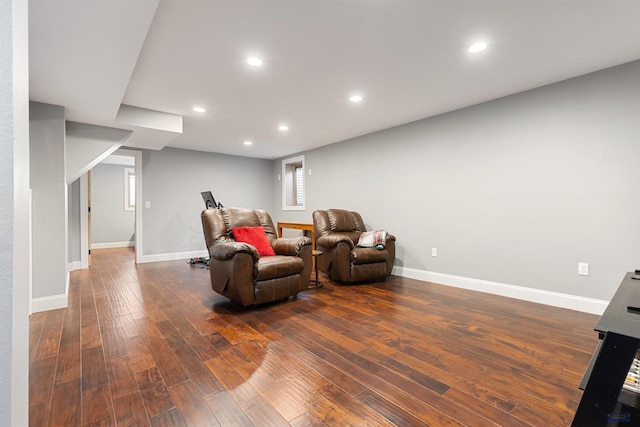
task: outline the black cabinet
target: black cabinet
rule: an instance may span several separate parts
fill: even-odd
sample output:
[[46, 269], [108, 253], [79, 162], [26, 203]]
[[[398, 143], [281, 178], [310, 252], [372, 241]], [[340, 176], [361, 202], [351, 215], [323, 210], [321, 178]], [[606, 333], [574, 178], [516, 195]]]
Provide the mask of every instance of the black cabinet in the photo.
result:
[[601, 340], [598, 345], [580, 385], [584, 392], [572, 423], [572, 427], [609, 426], [640, 426], [640, 411], [635, 409], [640, 407], [640, 394], [623, 388], [625, 380], [640, 346], [640, 280], [633, 279], [634, 273], [627, 273], [610, 303], [595, 327]]

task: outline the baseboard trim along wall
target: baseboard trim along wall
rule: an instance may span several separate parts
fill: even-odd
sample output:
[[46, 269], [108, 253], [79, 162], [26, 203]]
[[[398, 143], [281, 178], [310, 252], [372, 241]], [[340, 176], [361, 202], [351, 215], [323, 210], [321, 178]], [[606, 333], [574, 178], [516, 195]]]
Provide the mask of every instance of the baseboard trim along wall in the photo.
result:
[[399, 276], [429, 282], [472, 290], [553, 306], [594, 314], [602, 315], [609, 302], [607, 301], [537, 289], [501, 283], [434, 272], [394, 266], [392, 273]]
[[131, 247], [135, 246], [135, 242], [133, 241], [129, 241], [131, 242], [116, 242], [96, 243], [92, 243], [91, 245], [91, 249], [103, 249], [114, 248], [127, 247]]
[[62, 295], [57, 295], [32, 299], [32, 312], [34, 313], [64, 308], [68, 308], [68, 299], [67, 295], [61, 294]]
[[140, 256], [139, 263], [159, 262], [164, 261], [170, 261], [183, 259], [187, 261], [191, 258], [200, 257], [204, 257], [208, 258], [210, 256], [206, 250], [201, 250], [199, 251], [194, 251], [178, 253], [168, 253], [162, 254], [144, 255], [144, 254]]

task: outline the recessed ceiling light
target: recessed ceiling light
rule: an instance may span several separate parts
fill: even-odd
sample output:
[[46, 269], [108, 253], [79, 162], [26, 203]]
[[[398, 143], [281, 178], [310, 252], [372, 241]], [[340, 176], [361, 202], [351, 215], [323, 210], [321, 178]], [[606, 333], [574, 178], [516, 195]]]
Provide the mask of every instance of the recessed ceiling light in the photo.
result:
[[476, 53], [484, 51], [487, 47], [487, 44], [484, 42], [477, 42], [470, 46], [468, 50], [469, 53]]
[[206, 111], [205, 108], [201, 107], [193, 107], [193, 110], [194, 112], [203, 113]]
[[251, 57], [247, 59], [247, 63], [252, 66], [257, 67], [261, 66], [263, 65], [263, 61], [259, 58], [255, 57]]
[[253, 144], [252, 141], [248, 140], [245, 140], [244, 143], [244, 145], [249, 146], [251, 146]]
[[359, 102], [363, 99], [361, 95], [354, 95], [349, 98], [351, 102]]
[[284, 124], [280, 124], [282, 125], [279, 125], [278, 129], [281, 131], [288, 131], [289, 129], [288, 125]]

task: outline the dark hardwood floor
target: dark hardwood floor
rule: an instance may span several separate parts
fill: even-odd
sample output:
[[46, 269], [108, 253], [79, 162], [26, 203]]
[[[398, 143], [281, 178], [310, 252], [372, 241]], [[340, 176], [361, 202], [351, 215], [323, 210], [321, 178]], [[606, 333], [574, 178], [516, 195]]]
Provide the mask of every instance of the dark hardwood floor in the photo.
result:
[[251, 310], [238, 309], [210, 289], [209, 270], [190, 266], [184, 261], [135, 265], [131, 249], [93, 250], [93, 267], [72, 272], [68, 308], [33, 314], [30, 323], [30, 425], [35, 426], [362, 426], [387, 425], [546, 426], [569, 426], [582, 393], [577, 387], [598, 340], [593, 329], [598, 316], [396, 277], [377, 283], [353, 286], [337, 285], [321, 275], [323, 287], [302, 292], [295, 299]]

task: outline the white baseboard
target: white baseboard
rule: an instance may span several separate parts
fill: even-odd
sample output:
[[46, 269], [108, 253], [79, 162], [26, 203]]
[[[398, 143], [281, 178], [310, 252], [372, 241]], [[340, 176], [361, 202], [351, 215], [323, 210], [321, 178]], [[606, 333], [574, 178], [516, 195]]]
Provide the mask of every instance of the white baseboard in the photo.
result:
[[456, 287], [488, 293], [547, 305], [595, 314], [602, 315], [609, 302], [590, 298], [532, 288], [452, 275], [422, 270], [394, 266], [393, 274], [403, 277]]
[[140, 255], [138, 262], [141, 263], [168, 261], [178, 260], [182, 259], [187, 260], [191, 258], [200, 257], [209, 257], [208, 251], [204, 250], [199, 251], [194, 251], [178, 253], [152, 254], [154, 255]]
[[82, 266], [81, 261], [75, 261], [68, 263], [68, 270], [69, 272], [77, 270], [82, 268]]
[[131, 247], [135, 246], [135, 242], [131, 241], [129, 242], [116, 242], [96, 243], [92, 243], [91, 245], [91, 249], [101, 249], [114, 248], [127, 247]]
[[32, 311], [33, 313], [65, 308], [68, 306], [68, 299], [67, 295], [61, 294], [47, 297], [35, 298], [32, 299]]

